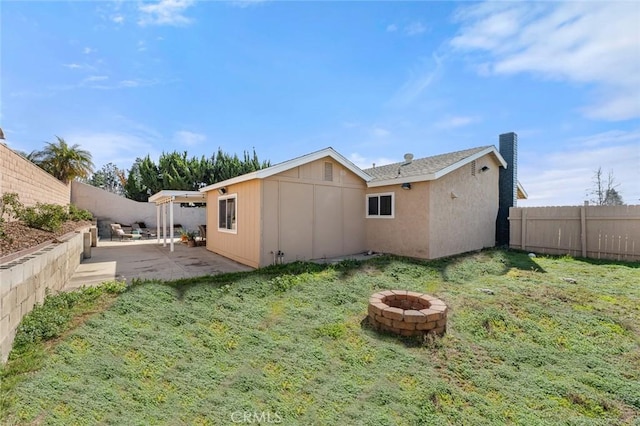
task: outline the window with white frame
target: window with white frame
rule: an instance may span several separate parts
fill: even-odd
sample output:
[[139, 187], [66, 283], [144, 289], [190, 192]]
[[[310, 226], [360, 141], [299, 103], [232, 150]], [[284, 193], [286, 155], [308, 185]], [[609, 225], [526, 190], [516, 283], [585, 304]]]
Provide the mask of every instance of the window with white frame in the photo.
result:
[[218, 229], [219, 231], [236, 233], [237, 229], [236, 225], [237, 203], [237, 194], [223, 196], [218, 198], [219, 208], [219, 220]]
[[366, 198], [367, 204], [366, 206], [367, 210], [367, 218], [394, 218], [394, 193], [380, 193], [378, 194], [367, 194]]

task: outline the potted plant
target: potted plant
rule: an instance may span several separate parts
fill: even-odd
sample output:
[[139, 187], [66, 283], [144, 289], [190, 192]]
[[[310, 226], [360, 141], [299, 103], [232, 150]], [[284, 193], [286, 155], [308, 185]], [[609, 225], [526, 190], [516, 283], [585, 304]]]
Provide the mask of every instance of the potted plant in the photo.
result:
[[187, 233], [186, 231], [187, 239], [187, 245], [190, 247], [195, 247], [196, 245], [195, 236], [196, 238], [196, 232], [194, 231], [188, 231]]
[[183, 230], [180, 231], [180, 240], [181, 242], [186, 243], [189, 239], [189, 235], [188, 231], [187, 231], [183, 229]]

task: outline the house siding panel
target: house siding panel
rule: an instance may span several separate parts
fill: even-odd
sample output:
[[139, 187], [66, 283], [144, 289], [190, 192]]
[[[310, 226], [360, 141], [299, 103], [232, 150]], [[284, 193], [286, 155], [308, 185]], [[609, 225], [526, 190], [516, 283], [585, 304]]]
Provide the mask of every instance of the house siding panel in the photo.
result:
[[208, 228], [207, 249], [244, 264], [254, 267], [258, 267], [260, 262], [260, 216], [261, 198], [260, 181], [255, 180], [232, 185], [227, 188], [227, 195], [237, 194], [237, 233], [231, 233], [218, 230], [218, 201], [219, 195], [217, 191], [209, 191], [207, 199], [207, 218]]
[[[476, 171], [487, 165], [490, 169], [485, 172], [477, 172], [474, 177], [471, 172], [471, 164], [467, 165], [456, 170], [431, 183], [431, 213], [429, 228], [430, 248], [428, 257], [432, 259], [494, 246], [495, 242], [495, 230], [498, 207], [498, 189], [499, 163], [491, 156], [484, 156], [476, 161]], [[453, 192], [457, 198], [451, 197]]]
[[361, 188], [342, 188], [343, 210], [343, 225], [342, 229], [343, 235], [343, 253], [350, 254], [362, 252], [367, 250], [366, 238], [365, 213], [365, 204], [364, 206], [365, 193], [364, 184]]
[[261, 227], [262, 235], [262, 242], [260, 250], [261, 256], [260, 265], [265, 266], [273, 263], [273, 254], [280, 250], [279, 235], [279, 207], [280, 203], [279, 196], [279, 181], [266, 180], [262, 182], [262, 223]]
[[[365, 250], [364, 205], [364, 192], [366, 185], [363, 180], [330, 158], [324, 158], [295, 168], [296, 172], [289, 170], [265, 179], [263, 183], [263, 245], [261, 251], [261, 265], [265, 266], [273, 262], [273, 252], [284, 251], [284, 262], [354, 254]], [[325, 162], [331, 162], [333, 170], [333, 181], [325, 181]]]
[[284, 258], [285, 262], [289, 262], [299, 260], [308, 260], [312, 258], [313, 250], [314, 207], [313, 188], [311, 185], [288, 182], [280, 182], [280, 204], [279, 208], [280, 212], [279, 231], [280, 250], [284, 252]]
[[343, 229], [344, 223], [343, 219], [342, 188], [338, 187], [317, 185], [315, 187], [315, 215], [313, 245], [313, 258], [326, 258], [338, 256], [344, 254], [343, 239]]
[[[367, 248], [376, 252], [382, 252], [413, 257], [428, 258], [429, 248], [428, 221], [429, 217], [429, 183], [425, 182], [414, 183], [411, 190], [404, 190], [400, 188], [401, 182], [396, 185], [370, 188], [366, 191], [367, 194], [386, 193], [394, 193], [394, 218], [366, 218], [366, 238]], [[361, 201], [364, 211], [365, 198], [363, 197]]]

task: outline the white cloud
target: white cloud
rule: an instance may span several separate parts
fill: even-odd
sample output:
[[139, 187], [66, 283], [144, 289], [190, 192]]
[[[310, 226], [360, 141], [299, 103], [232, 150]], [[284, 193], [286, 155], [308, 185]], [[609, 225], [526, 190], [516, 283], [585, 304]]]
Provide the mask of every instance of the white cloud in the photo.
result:
[[264, 3], [270, 0], [232, 0], [231, 3], [234, 6], [242, 8], [250, 7]]
[[155, 85], [159, 83], [159, 81], [154, 79], [130, 79], [126, 80], [122, 80], [112, 85], [96, 85], [91, 88], [106, 90], [115, 89], [129, 88], [146, 87]]
[[148, 153], [153, 154], [157, 151], [154, 148], [155, 144], [153, 138], [148, 135], [125, 132], [108, 132], [77, 131], [65, 133], [65, 140], [69, 143], [77, 143], [84, 149], [88, 150], [92, 155], [94, 164], [97, 170], [103, 165], [112, 162], [122, 168], [128, 168], [134, 162], [136, 157], [145, 157]]
[[109, 77], [107, 76], [102, 75], [98, 76], [90, 76], [84, 79], [83, 81], [84, 83], [88, 83], [92, 82], [108, 80]]
[[207, 140], [205, 135], [192, 132], [190, 131], [182, 130], [174, 133], [173, 142], [177, 144], [189, 146], [194, 146], [202, 143]]
[[415, 22], [408, 24], [404, 29], [405, 33], [410, 36], [418, 35], [419, 34], [424, 33], [427, 29], [427, 27], [420, 22]]
[[118, 83], [118, 87], [138, 87], [144, 83], [140, 80], [123, 80]]
[[418, 21], [414, 21], [405, 25], [401, 28], [396, 24], [391, 24], [387, 25], [386, 30], [388, 32], [396, 32], [400, 29], [404, 35], [413, 36], [421, 34], [425, 32], [428, 28], [422, 22]]
[[112, 16], [111, 18], [112, 22], [116, 23], [117, 24], [123, 24], [125, 19], [123, 15], [117, 14], [119, 15]]
[[375, 137], [380, 138], [384, 138], [390, 135], [392, 133], [388, 130], [378, 126], [374, 126], [371, 130], [371, 134]]
[[96, 50], [92, 48], [88, 47], [85, 47], [82, 51], [82, 53], [86, 55], [96, 52]]
[[156, 25], [183, 26], [189, 25], [193, 20], [184, 16], [184, 12], [194, 3], [193, 0], [160, 0], [159, 2], [150, 4], [148, 3], [142, 4], [139, 8], [141, 16], [138, 22], [139, 26]]
[[440, 76], [442, 68], [442, 59], [435, 54], [432, 55], [433, 62], [427, 61], [418, 69], [412, 70], [409, 78], [398, 91], [391, 101], [391, 105], [404, 106], [412, 102], [418, 97], [433, 83], [436, 78]]
[[79, 82], [74, 84], [54, 86], [49, 87], [49, 95], [61, 91], [81, 89], [112, 90], [154, 86], [160, 83], [160, 81], [156, 79], [128, 79], [115, 82], [110, 82], [110, 77], [103, 75], [95, 75], [84, 78]]
[[449, 129], [463, 127], [480, 121], [479, 117], [465, 116], [451, 116], [453, 117], [448, 117], [436, 123], [435, 126], [439, 128], [445, 129]]
[[604, 173], [612, 172], [616, 182], [620, 184], [618, 190], [626, 204], [640, 204], [640, 130], [634, 131], [611, 131], [588, 136], [569, 141], [569, 149], [562, 151], [556, 151], [541, 155], [535, 148], [530, 151], [520, 143], [518, 178], [529, 194], [529, 200], [517, 202], [522, 206], [567, 205], [581, 205], [586, 200], [593, 198], [587, 194], [593, 187], [593, 174], [600, 166]]
[[638, 18], [640, 14], [640, 2], [489, 2], [463, 8], [457, 12], [456, 19], [462, 26], [458, 35], [451, 40], [451, 45], [454, 49], [487, 51], [488, 55], [477, 63], [482, 74], [505, 74], [530, 73], [545, 78], [587, 85], [595, 85], [592, 102], [583, 109], [584, 114], [591, 118], [607, 120], [624, 120], [640, 117], [640, 39], [638, 31]]
[[366, 157], [358, 153], [351, 153], [348, 158], [350, 161], [360, 168], [363, 169], [371, 168], [375, 163], [375, 166], [380, 166], [397, 162], [398, 162], [403, 160], [395, 160], [384, 157], [379, 157], [375, 158], [371, 157]]
[[348, 121], [347, 122], [343, 122], [342, 125], [345, 128], [349, 129], [353, 128], [357, 128], [361, 126], [362, 125], [358, 122]]
[[62, 66], [71, 70], [73, 70], [95, 71], [96, 67], [93, 66], [86, 63], [71, 63], [67, 64], [62, 64]]

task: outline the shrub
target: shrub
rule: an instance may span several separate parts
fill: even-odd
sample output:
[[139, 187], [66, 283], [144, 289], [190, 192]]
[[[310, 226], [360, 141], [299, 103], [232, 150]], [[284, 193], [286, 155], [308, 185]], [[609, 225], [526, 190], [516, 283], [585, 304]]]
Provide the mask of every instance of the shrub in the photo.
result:
[[59, 230], [63, 222], [70, 220], [77, 221], [92, 220], [93, 216], [89, 211], [79, 208], [72, 204], [67, 207], [54, 204], [44, 203], [38, 203], [33, 207], [25, 207], [19, 200], [18, 193], [5, 193], [0, 200], [0, 238], [5, 236], [3, 225], [5, 216], [18, 219], [24, 222], [28, 227], [54, 232]]
[[17, 217], [22, 209], [22, 205], [19, 201], [17, 193], [4, 193], [0, 199], [0, 239], [5, 237], [4, 225], [5, 219], [5, 215], [9, 217]]
[[5, 214], [9, 217], [13, 217], [18, 218], [23, 206], [19, 201], [19, 197], [17, 193], [4, 193], [0, 201], [0, 219], [4, 218]]
[[92, 220], [93, 218], [92, 213], [87, 210], [78, 208], [75, 204], [70, 204], [68, 209], [69, 213], [69, 219], [75, 221], [79, 221]]
[[28, 227], [54, 232], [59, 230], [63, 222], [69, 219], [69, 215], [64, 207], [59, 205], [37, 203], [35, 207], [25, 207], [20, 213], [19, 217]]

